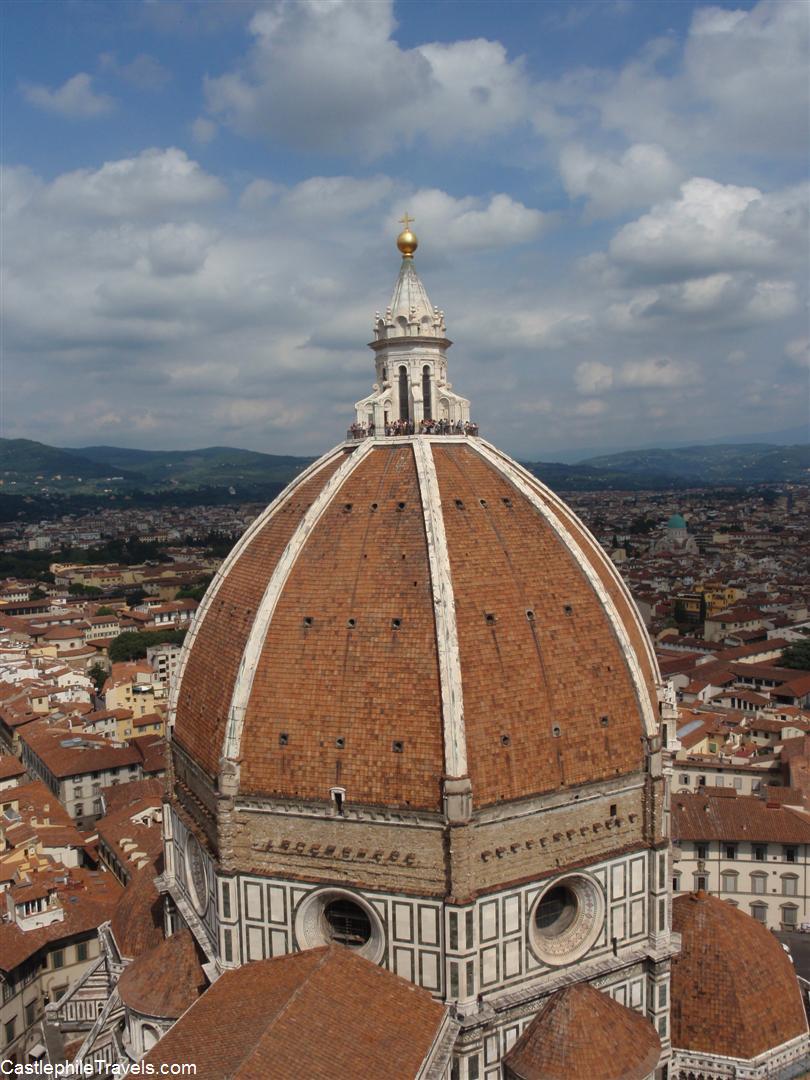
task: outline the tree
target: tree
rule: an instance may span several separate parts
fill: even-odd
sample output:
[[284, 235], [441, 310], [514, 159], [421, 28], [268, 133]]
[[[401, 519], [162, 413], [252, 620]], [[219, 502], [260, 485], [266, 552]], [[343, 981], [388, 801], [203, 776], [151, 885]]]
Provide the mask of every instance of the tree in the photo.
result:
[[793, 643], [782, 652], [781, 662], [782, 666], [795, 669], [810, 670], [810, 640]]
[[86, 585], [78, 582], [74, 582], [68, 588], [69, 595], [80, 596], [86, 596], [91, 597], [101, 595], [103, 590], [96, 586]]
[[145, 658], [148, 647], [164, 643], [182, 644], [185, 638], [186, 630], [174, 630], [169, 629], [156, 631], [126, 631], [115, 638], [110, 644], [108, 651], [110, 661], [114, 663]]
[[100, 693], [106, 680], [108, 673], [102, 664], [97, 662], [89, 668], [87, 674], [94, 682], [97, 693]]
[[45, 591], [39, 588], [34, 588], [29, 595], [29, 600], [39, 600], [46, 599], [47, 595]]
[[98, 608], [95, 613], [96, 616], [107, 616], [115, 614], [114, 610], [108, 606], [105, 605]]

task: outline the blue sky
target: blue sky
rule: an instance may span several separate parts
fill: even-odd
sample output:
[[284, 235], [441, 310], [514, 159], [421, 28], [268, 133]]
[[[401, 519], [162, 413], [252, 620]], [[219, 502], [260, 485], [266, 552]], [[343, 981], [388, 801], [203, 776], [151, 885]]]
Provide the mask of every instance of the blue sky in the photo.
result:
[[763, 433], [801, 425], [808, 416], [807, 281], [808, 7], [796, 0], [714, 4], [611, 0], [575, 3], [351, 2], [294, 3], [6, 2], [3, 7], [3, 434], [67, 445], [101, 443], [163, 448], [225, 443], [277, 452], [317, 453], [337, 441], [371, 381], [370, 325], [374, 311], [385, 306], [399, 265], [393, 243], [402, 211], [410, 210], [421, 242], [416, 264], [435, 303], [447, 312], [453, 385], [470, 398], [484, 433], [513, 453], [546, 459], [578, 447], [619, 447]]

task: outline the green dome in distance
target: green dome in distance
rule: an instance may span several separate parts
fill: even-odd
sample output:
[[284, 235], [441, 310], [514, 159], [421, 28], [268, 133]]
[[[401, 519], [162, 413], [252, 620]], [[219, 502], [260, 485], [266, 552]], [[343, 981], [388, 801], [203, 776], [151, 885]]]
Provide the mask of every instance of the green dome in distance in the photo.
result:
[[686, 529], [687, 527], [685, 520], [681, 514], [677, 513], [671, 516], [667, 524], [667, 529]]

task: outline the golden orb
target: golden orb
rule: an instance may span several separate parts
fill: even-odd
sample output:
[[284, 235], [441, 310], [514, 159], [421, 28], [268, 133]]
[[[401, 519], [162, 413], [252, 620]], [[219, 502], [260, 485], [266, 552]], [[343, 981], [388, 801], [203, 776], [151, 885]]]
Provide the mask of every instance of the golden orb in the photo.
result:
[[409, 228], [405, 228], [399, 235], [397, 239], [397, 247], [404, 257], [408, 258], [412, 258], [413, 254], [418, 246], [418, 241], [416, 236]]

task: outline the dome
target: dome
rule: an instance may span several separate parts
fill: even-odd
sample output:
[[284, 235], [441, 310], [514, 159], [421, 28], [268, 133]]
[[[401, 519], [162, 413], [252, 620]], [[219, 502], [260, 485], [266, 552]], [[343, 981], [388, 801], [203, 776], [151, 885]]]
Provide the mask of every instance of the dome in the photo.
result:
[[644, 1015], [619, 1003], [584, 981], [552, 994], [541, 1006], [539, 1011], [505, 1059], [507, 1077], [511, 1080], [581, 1080], [585, 1077], [601, 1080], [644, 1080], [655, 1071], [661, 1055], [661, 1042], [653, 1026]]
[[200, 956], [191, 930], [183, 929], [178, 931], [135, 959], [124, 971], [118, 983], [118, 994], [126, 1006], [140, 1014], [163, 1019], [178, 1019], [198, 998], [209, 983], [200, 964]]
[[687, 527], [686, 522], [682, 515], [678, 513], [671, 516], [667, 524], [667, 529], [686, 529]]
[[791, 962], [776, 936], [744, 912], [713, 896], [700, 892], [676, 897], [673, 904], [673, 930], [682, 935], [681, 952], [672, 959], [671, 1043], [675, 1049], [751, 1059], [808, 1033], [799, 984]]
[[327, 801], [337, 785], [354, 804], [441, 811], [443, 780], [469, 777], [473, 804], [478, 808], [641, 771], [645, 760], [645, 738], [657, 732], [656, 665], [642, 622], [619, 576], [598, 544], [563, 502], [524, 469], [479, 437], [419, 435], [342, 444], [307, 469], [261, 514], [226, 559], [211, 585], [189, 634], [172, 703], [175, 744], [211, 779], [218, 777], [223, 759], [236, 763], [241, 795]]

